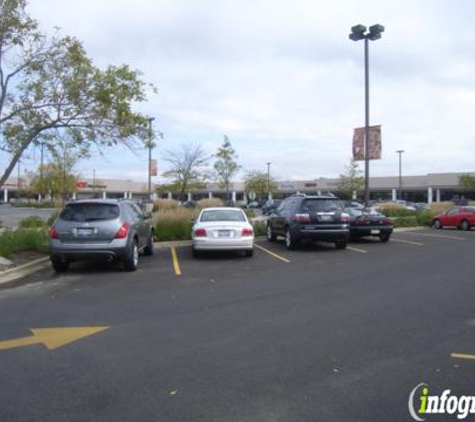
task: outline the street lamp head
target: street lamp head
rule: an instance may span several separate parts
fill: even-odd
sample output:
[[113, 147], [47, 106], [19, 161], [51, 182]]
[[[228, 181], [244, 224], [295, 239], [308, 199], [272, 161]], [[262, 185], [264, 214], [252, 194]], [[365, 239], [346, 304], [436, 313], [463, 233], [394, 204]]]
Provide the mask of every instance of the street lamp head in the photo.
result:
[[381, 38], [381, 33], [385, 30], [384, 26], [377, 24], [375, 24], [369, 28], [369, 31], [368, 38], [373, 41]]
[[350, 39], [354, 41], [357, 41], [365, 38], [366, 27], [364, 25], [358, 24], [360, 25], [353, 26], [351, 29], [351, 33], [349, 36]]

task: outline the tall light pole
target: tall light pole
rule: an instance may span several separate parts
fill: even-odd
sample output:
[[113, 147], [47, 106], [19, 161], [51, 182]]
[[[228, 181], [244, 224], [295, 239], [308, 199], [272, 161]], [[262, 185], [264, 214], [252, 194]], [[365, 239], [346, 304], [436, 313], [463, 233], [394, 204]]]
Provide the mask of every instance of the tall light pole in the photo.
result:
[[152, 117], [151, 116], [148, 120], [149, 124], [149, 132], [148, 153], [148, 196], [151, 201], [152, 197], [151, 178], [152, 168], [152, 153], [153, 141], [152, 122], [156, 119]]
[[270, 200], [270, 165], [272, 164], [271, 162], [267, 162], [267, 186], [268, 200]]
[[42, 194], [44, 187], [44, 172], [43, 168], [44, 162], [43, 164], [44, 158], [44, 142], [42, 142], [41, 145], [40, 164], [40, 181], [39, 198], [39, 202], [43, 201], [42, 200]]
[[406, 152], [403, 150], [398, 150], [395, 152], [399, 154], [399, 199], [402, 200], [402, 153]]
[[364, 49], [365, 53], [365, 134], [364, 147], [365, 169], [365, 205], [369, 207], [369, 47], [369, 40], [373, 41], [381, 38], [381, 33], [384, 32], [384, 26], [377, 24], [369, 27], [369, 32], [366, 32], [367, 28], [363, 25], [359, 24], [351, 28], [351, 33], [348, 37], [354, 41], [365, 40], [365, 45]]

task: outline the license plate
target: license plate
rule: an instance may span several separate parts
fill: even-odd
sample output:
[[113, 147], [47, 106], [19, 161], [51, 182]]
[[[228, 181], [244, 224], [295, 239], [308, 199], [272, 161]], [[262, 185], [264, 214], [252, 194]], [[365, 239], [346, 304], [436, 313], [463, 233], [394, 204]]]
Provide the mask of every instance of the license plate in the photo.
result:
[[83, 237], [92, 236], [94, 232], [93, 228], [78, 228], [77, 231], [77, 235]]
[[326, 222], [331, 221], [333, 220], [331, 219], [333, 219], [331, 215], [321, 215], [323, 216], [319, 216], [319, 220], [322, 221]]
[[380, 230], [371, 230], [371, 234], [380, 234]]
[[229, 230], [222, 230], [218, 231], [218, 237], [230, 237], [231, 233]]

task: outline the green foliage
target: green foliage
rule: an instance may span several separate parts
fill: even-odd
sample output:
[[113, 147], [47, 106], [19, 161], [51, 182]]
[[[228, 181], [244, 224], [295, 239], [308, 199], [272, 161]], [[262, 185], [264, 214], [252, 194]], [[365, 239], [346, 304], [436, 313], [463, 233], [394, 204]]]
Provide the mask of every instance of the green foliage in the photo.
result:
[[388, 217], [411, 217], [416, 216], [416, 211], [407, 209], [402, 207], [386, 207], [382, 209], [381, 208], [381, 212]]
[[47, 221], [42, 218], [38, 216], [30, 216], [20, 220], [19, 225], [20, 228], [42, 228], [47, 227]]
[[132, 105], [144, 101], [146, 86], [140, 78], [140, 73], [126, 65], [108, 67], [104, 70], [97, 68], [87, 56], [82, 43], [73, 37], [47, 36], [38, 29], [38, 24], [25, 13], [25, 0], [3, 0], [1, 4], [0, 35], [0, 72], [2, 79], [0, 86], [0, 148], [10, 153], [11, 160], [0, 179], [0, 186], [4, 184], [23, 152], [32, 145], [43, 143], [51, 150], [56, 150], [58, 140], [66, 137], [71, 140], [78, 151], [88, 151], [93, 146], [104, 147], [122, 143], [128, 145], [136, 139], [145, 141], [149, 133], [147, 117], [132, 110]]
[[[244, 178], [245, 190], [247, 193], [254, 192], [258, 198], [261, 198], [267, 196], [268, 190], [268, 174], [264, 172], [258, 171], [251, 171], [246, 174]], [[277, 190], [277, 182], [271, 177], [269, 177], [269, 190], [271, 194]]]
[[26, 229], [23, 228], [15, 230], [5, 230], [0, 236], [0, 256], [7, 257], [8, 259], [13, 252], [28, 251], [35, 251], [45, 253], [47, 253], [49, 248], [49, 240], [48, 231], [44, 229]]
[[463, 175], [459, 176], [459, 186], [465, 190], [470, 191], [475, 190], [475, 176], [468, 174]]
[[225, 134], [223, 142], [216, 155], [217, 160], [214, 164], [215, 177], [218, 181], [220, 187], [226, 189], [227, 197], [229, 194], [229, 185], [232, 180], [232, 178], [236, 175], [240, 168], [236, 161], [237, 155], [230, 142], [228, 137]]
[[398, 228], [399, 227], [415, 227], [420, 225], [417, 220], [416, 216], [412, 216], [408, 217], [404, 217], [398, 217], [393, 219], [394, 227]]
[[163, 219], [159, 219], [155, 226], [155, 236], [156, 240], [161, 241], [186, 240], [191, 240], [191, 227], [192, 225], [189, 219], [177, 219], [171, 220]]
[[253, 210], [255, 209], [247, 208], [243, 210], [248, 218], [251, 219], [249, 218], [254, 218], [256, 215], [255, 211]]
[[266, 235], [267, 231], [267, 226], [265, 221], [256, 221], [251, 224], [253, 224], [254, 232], [255, 237], [261, 237]]
[[345, 167], [345, 173], [340, 175], [339, 191], [345, 199], [352, 199], [355, 192], [358, 196], [358, 193], [363, 187], [364, 185], [364, 177], [361, 176], [362, 172], [359, 168], [357, 163], [353, 160], [351, 160], [350, 164]]
[[52, 226], [54, 222], [55, 222], [59, 215], [59, 211], [55, 211], [57, 212], [52, 213], [50, 217], [47, 219], [47, 223], [48, 227]]

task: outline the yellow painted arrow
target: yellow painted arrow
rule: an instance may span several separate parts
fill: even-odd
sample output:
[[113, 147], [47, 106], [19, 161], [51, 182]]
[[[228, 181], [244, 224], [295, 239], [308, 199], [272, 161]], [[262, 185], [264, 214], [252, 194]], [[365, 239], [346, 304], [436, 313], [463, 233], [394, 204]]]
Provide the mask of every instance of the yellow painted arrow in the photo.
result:
[[28, 346], [38, 344], [43, 344], [48, 350], [53, 350], [73, 342], [108, 329], [110, 327], [104, 326], [99, 327], [75, 327], [31, 329], [32, 336], [4, 341], [0, 341], [0, 350], [3, 350]]

